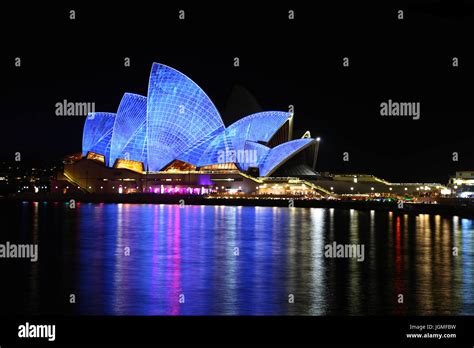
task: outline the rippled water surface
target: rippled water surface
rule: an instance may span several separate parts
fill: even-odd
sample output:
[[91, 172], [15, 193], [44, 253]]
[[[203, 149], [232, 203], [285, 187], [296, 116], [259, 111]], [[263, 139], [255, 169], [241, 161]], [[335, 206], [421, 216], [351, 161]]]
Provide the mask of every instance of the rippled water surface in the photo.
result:
[[[474, 228], [472, 219], [423, 215], [400, 215], [384, 212], [306, 208], [145, 205], [119, 204], [79, 204], [75, 210], [70, 210], [62, 203], [10, 203], [2, 210], [3, 240], [39, 242], [40, 262], [34, 263], [17, 260], [2, 260], [2, 272], [14, 272], [0, 304], [7, 312], [127, 315], [345, 315], [387, 314], [392, 315], [416, 314], [425, 315], [474, 314]], [[364, 245], [365, 256], [361, 263], [354, 258], [328, 258], [324, 256], [325, 244], [334, 243]], [[76, 304], [69, 304], [70, 293], [76, 296]], [[398, 302], [399, 294], [403, 294], [403, 303]]]

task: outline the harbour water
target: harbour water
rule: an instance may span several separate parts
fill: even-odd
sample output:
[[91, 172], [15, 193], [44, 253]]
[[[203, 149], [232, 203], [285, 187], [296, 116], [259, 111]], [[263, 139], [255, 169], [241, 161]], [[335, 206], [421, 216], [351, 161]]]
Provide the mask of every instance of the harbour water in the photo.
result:
[[[80, 203], [72, 210], [64, 203], [22, 203], [2, 202], [0, 213], [2, 217], [1, 242], [38, 244], [39, 258], [37, 262], [18, 259], [1, 259], [2, 293], [0, 304], [3, 314], [182, 315], [474, 315], [474, 221], [457, 217], [444, 217], [437, 215], [313, 208], [206, 206], [189, 206], [146, 204], [106, 204]], [[325, 249], [334, 244], [363, 246], [363, 260], [352, 257], [327, 257]]]

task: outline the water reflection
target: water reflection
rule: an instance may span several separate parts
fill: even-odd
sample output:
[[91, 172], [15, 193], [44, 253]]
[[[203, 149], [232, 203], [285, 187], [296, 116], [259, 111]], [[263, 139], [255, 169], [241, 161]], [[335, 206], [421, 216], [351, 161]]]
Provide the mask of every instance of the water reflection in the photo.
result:
[[[24, 204], [19, 207], [22, 217], [20, 231], [22, 238], [41, 242], [47, 233], [60, 236], [54, 247], [60, 246], [62, 262], [29, 266], [28, 309], [38, 312], [41, 300], [37, 290], [50, 273], [61, 273], [56, 287], [78, 294], [76, 309], [79, 314], [144, 315], [344, 315], [377, 314], [408, 315], [458, 314], [474, 315], [474, 225], [472, 220], [420, 214], [412, 215], [384, 212], [347, 210], [251, 207], [106, 204], [79, 204], [74, 212], [59, 204], [37, 204]], [[361, 263], [355, 258], [325, 258], [324, 246], [333, 242], [364, 245], [365, 260]], [[404, 302], [398, 302], [398, 294], [403, 294]]]
[[474, 299], [473, 291], [474, 287], [474, 276], [473, 261], [474, 257], [473, 232], [473, 220], [463, 219], [461, 221], [461, 249], [462, 263], [458, 270], [462, 273], [462, 280], [460, 288], [462, 295], [462, 307], [460, 311], [462, 315], [473, 315]]

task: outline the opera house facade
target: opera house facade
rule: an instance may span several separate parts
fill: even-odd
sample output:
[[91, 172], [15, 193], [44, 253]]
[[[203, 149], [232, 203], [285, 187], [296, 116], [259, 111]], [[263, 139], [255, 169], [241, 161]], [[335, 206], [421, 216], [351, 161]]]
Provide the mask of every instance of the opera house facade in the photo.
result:
[[[116, 113], [96, 112], [88, 115], [84, 124], [81, 154], [70, 156], [65, 163], [63, 176], [57, 189], [63, 190], [78, 189], [88, 192], [130, 193], [137, 192], [197, 194], [218, 192], [239, 193], [255, 193], [264, 189], [267, 181], [282, 177], [289, 177], [299, 173], [305, 176], [315, 175], [314, 168], [317, 152], [317, 140], [310, 137], [309, 132], [297, 139], [293, 139], [293, 114], [281, 111], [269, 111], [246, 115], [233, 124], [226, 126], [214, 104], [202, 89], [186, 75], [168, 66], [154, 63], [151, 69], [147, 97], [125, 92]], [[310, 188], [299, 184], [294, 188], [301, 191]]]

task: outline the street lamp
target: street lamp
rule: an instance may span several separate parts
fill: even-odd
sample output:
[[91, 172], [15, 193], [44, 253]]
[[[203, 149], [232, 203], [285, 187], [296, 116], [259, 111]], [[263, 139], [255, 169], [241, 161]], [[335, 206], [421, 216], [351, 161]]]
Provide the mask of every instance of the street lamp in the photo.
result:
[[319, 146], [321, 139], [320, 137], [317, 137], [316, 140], [314, 156], [313, 161], [313, 170], [315, 170], [316, 163], [318, 155], [319, 150]]

